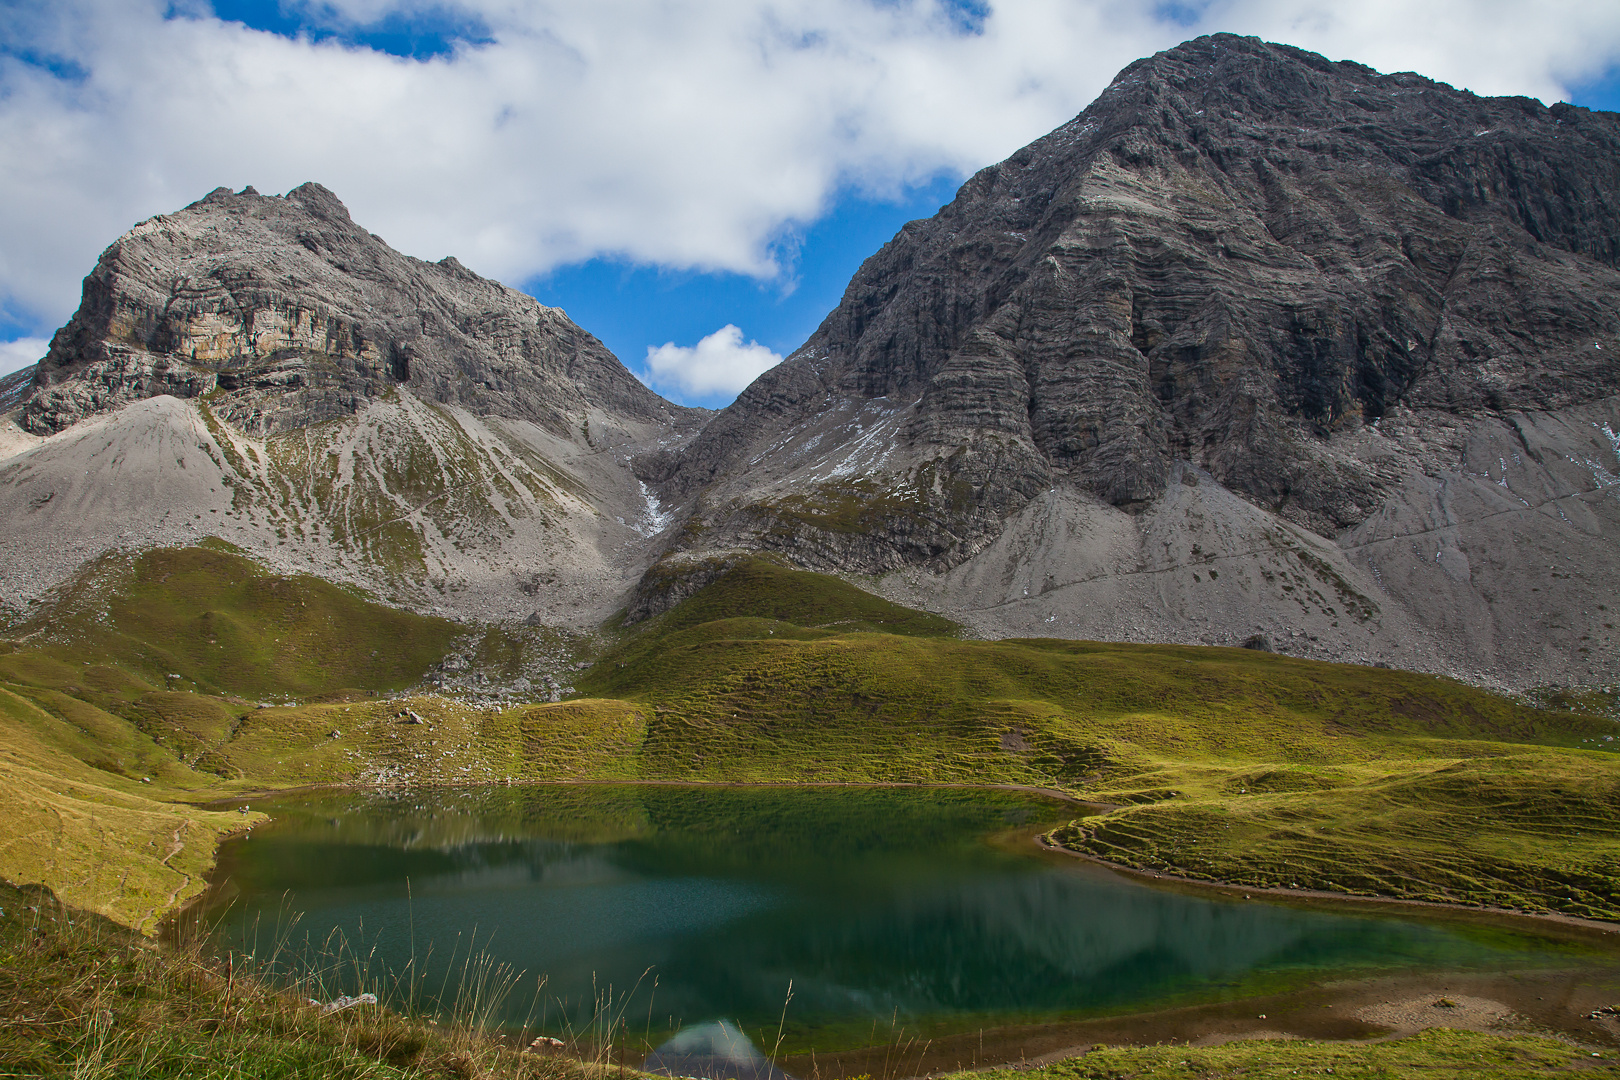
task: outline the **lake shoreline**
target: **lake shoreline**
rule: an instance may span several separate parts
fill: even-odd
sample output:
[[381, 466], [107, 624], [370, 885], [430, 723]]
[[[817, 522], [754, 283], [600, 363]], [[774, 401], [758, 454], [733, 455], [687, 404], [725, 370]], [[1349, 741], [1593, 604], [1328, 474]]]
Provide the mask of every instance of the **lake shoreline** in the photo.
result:
[[1607, 1064], [1620, 1044], [1620, 1021], [1584, 1017], [1608, 1001], [1620, 984], [1614, 971], [1601, 983], [1575, 984], [1569, 973], [1547, 972], [1512, 974], [1435, 972], [1418, 975], [1383, 975], [1337, 980], [1293, 991], [1077, 1019], [1013, 1025], [927, 1038], [902, 1034], [887, 1044], [831, 1053], [783, 1055], [780, 1065], [792, 1075], [818, 1075], [824, 1080], [883, 1074], [895, 1080], [922, 1080], [950, 1073], [1034, 1068], [1084, 1056], [1096, 1048], [1148, 1047], [1161, 1044], [1208, 1047], [1244, 1040], [1294, 1041], [1304, 1039], [1358, 1046], [1411, 1037], [1428, 1028], [1443, 1027], [1499, 1035], [1548, 1034], [1588, 1051], [1601, 1048]]
[[1043, 835], [1035, 838], [1036, 845], [1044, 851], [1067, 856], [1105, 868], [1122, 876], [1146, 882], [1159, 882], [1208, 890], [1226, 894], [1259, 894], [1286, 899], [1321, 900], [1420, 908], [1508, 917], [1516, 919], [1532, 919], [1611, 934], [1620, 933], [1620, 923], [1594, 919], [1556, 912], [1535, 912], [1486, 906], [1375, 895], [1345, 893], [1333, 891], [1254, 886], [1164, 872], [1143, 870], [1054, 844]]
[[264, 788], [190, 804], [203, 808], [232, 807], [251, 798], [275, 798], [309, 792], [347, 791], [400, 791], [421, 789], [623, 785], [630, 786], [797, 789], [802, 788], [952, 789], [1024, 792], [1103, 812], [1119, 809], [1119, 805], [1080, 798], [1063, 790], [1035, 785], [961, 782], [883, 781], [777, 781], [630, 778], [622, 779], [521, 779], [486, 781], [400, 784], [332, 783], [309, 784], [280, 788]]
[[[1008, 791], [1032, 794], [1102, 813], [1120, 809], [1119, 805], [1084, 799], [1059, 789], [1034, 785], [904, 781], [768, 781], [644, 779], [596, 779], [518, 780], [402, 785], [347, 783], [298, 785], [286, 788], [268, 788], [194, 804], [201, 808], [232, 808], [253, 798], [276, 798], [305, 793], [343, 791], [396, 791], [417, 789], [621, 785], [632, 786], [793, 789], [805, 788], [942, 789]], [[1620, 923], [1555, 912], [1541, 912], [1388, 896], [1252, 885], [1140, 869], [1051, 843], [1041, 834], [1033, 838], [1035, 846], [1046, 852], [1072, 857], [1145, 882], [1157, 881], [1225, 893], [1255, 893], [1287, 899], [1348, 901], [1363, 904], [1379, 904], [1531, 919], [1610, 933], [1620, 932]], [[177, 918], [196, 898], [170, 914]]]
[[[932, 1076], [947, 1071], [1041, 1065], [1085, 1053], [1092, 1045], [1145, 1046], [1168, 1040], [1200, 1046], [1251, 1038], [1311, 1038], [1350, 1043], [1397, 1038], [1414, 1032], [1355, 1018], [1346, 1009], [1371, 1005], [1370, 987], [1387, 987], [1412, 1009], [1432, 1007], [1434, 999], [1469, 987], [1494, 1002], [1523, 997], [1510, 984], [1522, 976], [1500, 976], [1488, 987], [1480, 975], [1433, 972], [1417, 976], [1356, 978], [1326, 982], [1284, 993], [1065, 1021], [1058, 1020], [983, 1030], [972, 1048], [966, 1032], [925, 1040], [929, 1067], [889, 1076]], [[1613, 935], [1620, 925], [1573, 916], [1320, 891], [1250, 887], [1128, 867], [1050, 843], [1040, 832], [1015, 838], [1020, 849], [1028, 839], [1040, 854], [1073, 858], [1146, 885], [1270, 901], [1375, 904], [1508, 921], [1532, 919], [1569, 928], [1582, 935]], [[317, 784], [247, 793], [211, 804], [231, 806], [253, 799], [342, 792], [399, 792], [419, 788], [438, 790], [483, 790], [519, 787], [632, 787], [736, 789], [927, 789], [1018, 792], [1100, 812], [1113, 808], [1036, 785], [902, 782], [799, 782], [640, 780], [549, 780], [418, 785]], [[1606, 1005], [1619, 998], [1597, 996], [1597, 982], [1573, 970], [1531, 972], [1527, 977], [1560, 1000], [1560, 1007], [1536, 1019], [1538, 1025], [1590, 1045], [1620, 1046], [1620, 1023], [1612, 1040], [1592, 1041], [1608, 1032], [1607, 1023], [1582, 1024], [1569, 1006], [1571, 995]], [[876, 1058], [894, 1052], [892, 1047], [873, 1046], [817, 1055], [821, 1077], [875, 1075]], [[200, 907], [224, 878], [210, 872], [208, 887], [175, 917]], [[1437, 1026], [1455, 1026], [1465, 1018], [1450, 1010], [1436, 1013]], [[1596, 981], [1620, 991], [1620, 965]], [[788, 1057], [783, 1063], [792, 1071], [797, 1062]]]

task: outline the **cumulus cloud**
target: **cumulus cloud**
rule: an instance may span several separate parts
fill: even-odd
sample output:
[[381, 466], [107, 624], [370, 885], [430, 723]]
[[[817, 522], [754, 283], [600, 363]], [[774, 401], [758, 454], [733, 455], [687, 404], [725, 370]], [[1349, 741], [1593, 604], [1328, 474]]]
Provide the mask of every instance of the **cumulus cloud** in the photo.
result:
[[8, 375], [36, 363], [45, 355], [49, 347], [48, 339], [28, 337], [0, 343], [0, 376]]
[[647, 350], [644, 379], [652, 388], [668, 393], [676, 393], [687, 399], [701, 399], [716, 395], [734, 396], [762, 373], [782, 361], [782, 356], [753, 341], [744, 343], [742, 329], [730, 323], [702, 339], [693, 347], [679, 346], [671, 342]]
[[65, 320], [98, 250], [139, 219], [183, 205], [221, 184], [281, 192], [312, 178], [337, 191], [359, 221], [401, 249], [430, 259], [453, 253], [479, 272], [516, 282], [593, 255], [696, 271], [725, 270], [772, 278], [784, 233], [819, 216], [840, 189], [882, 194], [942, 173], [966, 176], [1078, 113], [1124, 63], [1198, 33], [1229, 28], [1392, 69], [1412, 69], [1484, 92], [1559, 96], [1567, 84], [1597, 75], [1620, 58], [1620, 6], [1580, 0], [1434, 0], [1419, 6], [1403, 0], [1216, 0], [1191, 6], [1110, 0], [720, 0], [284, 0], [282, 7], [329, 31], [424, 21], [477, 28], [473, 36], [426, 60], [400, 58], [317, 34], [291, 39], [216, 18], [205, 0], [37, 0], [0, 8], [0, 290], [0, 307], [45, 330]]

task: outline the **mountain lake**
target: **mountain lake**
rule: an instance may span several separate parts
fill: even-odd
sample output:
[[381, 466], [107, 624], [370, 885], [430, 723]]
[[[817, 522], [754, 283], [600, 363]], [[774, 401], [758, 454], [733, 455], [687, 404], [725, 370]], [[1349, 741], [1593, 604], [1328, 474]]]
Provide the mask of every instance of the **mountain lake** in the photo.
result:
[[252, 802], [274, 820], [223, 846], [212, 890], [198, 908], [218, 947], [250, 955], [261, 970], [326, 970], [320, 991], [332, 995], [369, 989], [438, 1010], [472, 998], [516, 1038], [546, 1033], [577, 1047], [608, 1043], [633, 1064], [683, 1030], [717, 1030], [756, 1045], [802, 1075], [823, 1054], [819, 1075], [899, 1075], [937, 1067], [1024, 1057], [1030, 1031], [1072, 1029], [1077, 1040], [1095, 1018], [1278, 1000], [1330, 983], [1424, 976], [1487, 977], [1578, 969], [1613, 972], [1613, 950], [1577, 932], [1527, 920], [1330, 901], [1276, 901], [1192, 887], [1166, 888], [1036, 847], [1036, 835], [1087, 810], [1040, 794], [995, 789], [582, 784], [309, 793]]

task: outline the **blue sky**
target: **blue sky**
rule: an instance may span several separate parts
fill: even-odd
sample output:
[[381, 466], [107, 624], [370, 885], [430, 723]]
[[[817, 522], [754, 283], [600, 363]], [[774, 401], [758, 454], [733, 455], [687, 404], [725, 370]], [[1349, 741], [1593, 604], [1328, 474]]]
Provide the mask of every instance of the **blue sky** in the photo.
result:
[[77, 283], [102, 247], [140, 218], [182, 206], [219, 184], [279, 192], [312, 178], [337, 191], [361, 223], [406, 252], [433, 260], [446, 254], [560, 307], [668, 396], [694, 405], [723, 406], [756, 370], [802, 343], [838, 299], [854, 270], [907, 220], [932, 214], [967, 176], [1076, 114], [1129, 60], [1213, 29], [1257, 34], [1391, 70], [1415, 70], [1484, 93], [1519, 93], [1620, 110], [1620, 8], [1569, 1], [1435, 0], [1424, 6], [1373, 0], [1327, 14], [1312, 0], [1219, 0], [1174, 4], [1076, 0], [593, 0], [592, 5], [513, 5], [495, 0], [25, 0], [0, 10], [0, 185], [0, 373], [30, 362], [77, 302]]
[[[635, 370], [644, 360], [647, 348], [669, 343], [690, 346], [723, 325], [736, 325], [747, 338], [784, 357], [804, 342], [837, 303], [853, 273], [909, 220], [931, 216], [954, 195], [963, 178], [951, 174], [905, 190], [895, 199], [876, 199], [853, 191], [840, 193], [823, 218], [795, 230], [781, 242], [784, 276], [764, 281], [741, 274], [681, 272], [599, 258], [567, 266], [525, 282], [522, 287], [544, 303], [563, 308], [573, 320], [593, 333]], [[666, 394], [687, 404], [720, 407], [732, 400], [736, 391], [688, 395], [666, 386]]]

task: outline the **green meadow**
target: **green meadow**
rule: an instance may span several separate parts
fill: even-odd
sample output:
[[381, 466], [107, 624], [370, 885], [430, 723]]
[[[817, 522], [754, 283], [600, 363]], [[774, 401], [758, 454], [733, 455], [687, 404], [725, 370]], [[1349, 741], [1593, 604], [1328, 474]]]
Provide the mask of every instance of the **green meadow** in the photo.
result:
[[[605, 631], [571, 701], [499, 707], [428, 693], [425, 678], [454, 642], [472, 640], [493, 670], [524, 647], [516, 632], [413, 615], [317, 578], [273, 574], [222, 543], [103, 559], [0, 641], [0, 878], [37, 886], [143, 955], [142, 937], [204, 888], [220, 838], [263, 819], [256, 812], [212, 809], [223, 800], [311, 784], [451, 784], [577, 780], [1005, 784], [1050, 787], [1108, 808], [1052, 830], [1051, 842], [1120, 865], [1254, 887], [1278, 886], [1620, 919], [1620, 769], [1600, 702], [1562, 697], [1544, 709], [1435, 676], [1300, 660], [1247, 650], [1040, 640], [972, 641], [942, 617], [901, 608], [838, 579], [748, 560], [661, 617]], [[1191, 1075], [1145, 1056], [1109, 1075]], [[1565, 1067], [1526, 1043], [1511, 1052], [1554, 1072]], [[1420, 1049], [1438, 1060], [1465, 1048], [1441, 1041]], [[340, 1057], [359, 1045], [343, 1038], [326, 1044]]]

